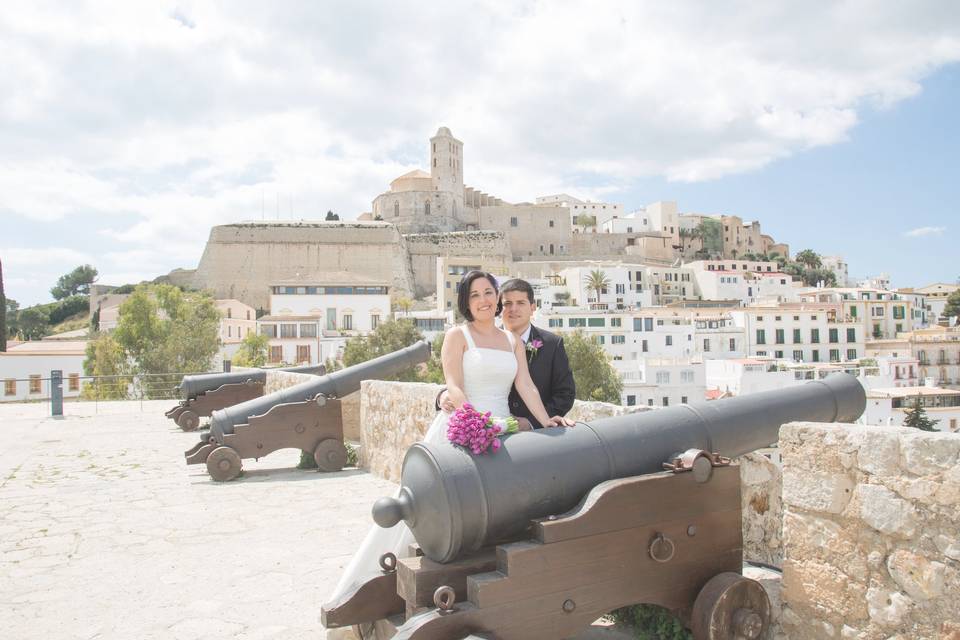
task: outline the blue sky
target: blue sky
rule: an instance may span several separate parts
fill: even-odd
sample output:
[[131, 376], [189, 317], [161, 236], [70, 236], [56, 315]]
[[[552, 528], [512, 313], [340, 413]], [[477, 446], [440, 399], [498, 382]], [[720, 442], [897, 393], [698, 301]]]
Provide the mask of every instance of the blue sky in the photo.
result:
[[464, 142], [465, 183], [514, 203], [553, 193], [620, 202], [628, 211], [657, 200], [676, 200], [682, 212], [733, 214], [761, 221], [764, 231], [793, 248], [846, 256], [853, 276], [890, 273], [896, 286], [915, 286], [960, 277], [954, 258], [960, 68], [960, 3], [944, 0], [897, 3], [863, 0], [706, 3], [615, 1], [608, 3], [481, 0], [424, 5], [400, 0], [388, 6], [373, 0], [334, 5], [298, 0], [282, 3], [133, 0], [21, 3], [0, 13], [0, 58], [7, 62], [0, 92], [0, 248], [7, 294], [24, 305], [47, 301], [57, 277], [86, 262], [98, 267], [103, 284], [134, 283], [198, 264], [211, 226], [262, 217], [318, 219], [330, 208], [347, 220], [370, 209], [371, 202], [399, 174], [427, 166], [428, 138], [443, 125]]

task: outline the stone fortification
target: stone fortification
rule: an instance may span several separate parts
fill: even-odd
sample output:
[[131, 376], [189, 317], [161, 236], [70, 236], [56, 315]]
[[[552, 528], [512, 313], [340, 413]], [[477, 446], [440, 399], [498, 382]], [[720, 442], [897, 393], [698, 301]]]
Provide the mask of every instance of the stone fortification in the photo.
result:
[[283, 282], [296, 282], [306, 284], [351, 284], [350, 280], [360, 283], [382, 283], [391, 287], [393, 293], [410, 296], [413, 291], [413, 276], [403, 238], [393, 225], [381, 222], [252, 222], [216, 226], [212, 230], [198, 268], [192, 275], [190, 284], [197, 288], [211, 290], [216, 298], [235, 298], [257, 308], [269, 308], [269, 286]]
[[784, 468], [783, 484], [784, 520], [783, 630], [790, 639], [908, 640], [960, 638], [960, 436], [951, 434], [922, 432], [911, 428], [799, 423], [784, 426], [779, 436]]
[[471, 257], [484, 258], [488, 261], [501, 261], [508, 265], [512, 262], [510, 248], [504, 233], [496, 231], [464, 231], [449, 233], [430, 233], [410, 234], [403, 236], [409, 260], [409, 268], [413, 274], [413, 287], [418, 298], [436, 293], [436, 259], [441, 256]]

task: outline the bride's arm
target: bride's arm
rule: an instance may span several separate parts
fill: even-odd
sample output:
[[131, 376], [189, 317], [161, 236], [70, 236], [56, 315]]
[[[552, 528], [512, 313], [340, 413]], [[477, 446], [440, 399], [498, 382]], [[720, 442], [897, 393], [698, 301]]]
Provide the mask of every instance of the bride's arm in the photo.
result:
[[445, 382], [447, 387], [446, 391], [448, 399], [457, 409], [467, 400], [463, 388], [463, 356], [466, 346], [466, 341], [461, 330], [455, 327], [446, 332], [441, 351], [441, 359]]
[[551, 418], [544, 407], [539, 391], [530, 377], [524, 344], [521, 340], [516, 340], [514, 351], [518, 366], [514, 384], [522, 400], [537, 422], [544, 426], [572, 426], [571, 422], [562, 417], [558, 416]]

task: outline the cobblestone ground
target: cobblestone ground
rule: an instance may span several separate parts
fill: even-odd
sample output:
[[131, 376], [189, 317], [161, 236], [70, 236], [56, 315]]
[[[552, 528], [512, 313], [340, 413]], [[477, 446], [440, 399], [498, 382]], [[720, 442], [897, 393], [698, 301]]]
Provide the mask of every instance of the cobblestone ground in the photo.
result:
[[212, 638], [310, 640], [326, 637], [318, 619], [320, 606], [370, 522], [369, 508], [372, 501], [393, 491], [393, 485], [352, 469], [333, 474], [294, 470], [299, 453], [281, 450], [258, 462], [244, 461], [245, 475], [234, 483], [213, 483], [203, 466], [185, 466], [182, 454], [198, 437], [181, 431], [162, 415], [171, 401], [88, 404], [68, 403], [66, 419], [47, 418], [48, 405], [0, 405], [0, 637], [15, 639], [175, 639]]

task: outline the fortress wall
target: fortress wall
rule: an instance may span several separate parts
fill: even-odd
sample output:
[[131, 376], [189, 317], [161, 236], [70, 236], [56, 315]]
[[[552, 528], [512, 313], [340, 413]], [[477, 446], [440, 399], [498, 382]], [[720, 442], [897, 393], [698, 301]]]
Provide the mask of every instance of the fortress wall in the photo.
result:
[[[502, 232], [508, 240], [511, 252], [515, 259], [539, 259], [545, 256], [556, 255], [565, 255], [569, 253], [572, 233], [569, 211], [563, 207], [500, 204], [480, 207], [479, 220], [480, 229]], [[552, 244], [554, 253], [549, 252]], [[511, 222], [516, 218], [516, 226]]]
[[194, 287], [212, 290], [217, 298], [235, 298], [257, 308], [267, 308], [269, 304], [269, 286], [281, 281], [324, 282], [334, 273], [356, 274], [363, 281], [382, 281], [392, 286], [395, 293], [408, 296], [412, 292], [413, 280], [402, 237], [394, 226], [380, 222], [303, 222], [299, 223], [244, 223], [214, 227], [191, 283]]
[[839, 424], [793, 423], [781, 428], [779, 444], [783, 458], [784, 545], [782, 626], [788, 638], [799, 640], [831, 638], [858, 640], [960, 638], [960, 435], [922, 431], [904, 427], [881, 427]]
[[439, 256], [448, 256], [467, 257], [472, 256], [483, 257], [488, 261], [503, 260], [506, 264], [511, 264], [511, 253], [503, 233], [490, 231], [467, 231], [441, 234], [411, 234], [403, 236], [409, 259], [410, 268], [414, 274], [413, 283], [417, 298], [436, 293], [436, 261]]

